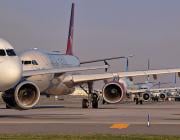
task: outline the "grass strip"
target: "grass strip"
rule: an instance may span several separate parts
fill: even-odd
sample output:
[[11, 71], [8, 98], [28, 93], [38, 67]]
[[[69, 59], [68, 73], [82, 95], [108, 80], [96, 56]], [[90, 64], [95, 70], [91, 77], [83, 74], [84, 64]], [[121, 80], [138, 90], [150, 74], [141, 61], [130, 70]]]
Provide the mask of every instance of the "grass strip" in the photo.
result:
[[31, 134], [33, 135], [15, 134], [16, 135], [10, 134], [4, 134], [0, 135], [0, 140], [180, 140], [180, 136], [158, 136], [140, 135], [99, 135], [101, 134], [93, 135], [35, 135]]

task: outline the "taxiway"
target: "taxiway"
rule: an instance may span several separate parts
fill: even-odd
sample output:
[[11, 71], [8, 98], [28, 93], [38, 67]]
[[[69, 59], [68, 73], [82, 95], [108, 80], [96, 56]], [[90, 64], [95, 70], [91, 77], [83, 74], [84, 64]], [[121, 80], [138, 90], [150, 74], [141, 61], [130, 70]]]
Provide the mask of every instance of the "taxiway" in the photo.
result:
[[[52, 134], [140, 134], [163, 135], [180, 135], [180, 102], [170, 102], [148, 103], [144, 103], [144, 105], [135, 105], [135, 103], [129, 102], [121, 104], [111, 105], [100, 105], [98, 109], [81, 109], [81, 98], [74, 96], [66, 96], [65, 100], [61, 100], [55, 101], [54, 98], [48, 99], [42, 97], [40, 102], [34, 109], [22, 111], [11, 109], [5, 109], [5, 105], [1, 102], [0, 109], [0, 133], [13, 133]], [[150, 117], [150, 125], [151, 126], [147, 127], [148, 113]]]

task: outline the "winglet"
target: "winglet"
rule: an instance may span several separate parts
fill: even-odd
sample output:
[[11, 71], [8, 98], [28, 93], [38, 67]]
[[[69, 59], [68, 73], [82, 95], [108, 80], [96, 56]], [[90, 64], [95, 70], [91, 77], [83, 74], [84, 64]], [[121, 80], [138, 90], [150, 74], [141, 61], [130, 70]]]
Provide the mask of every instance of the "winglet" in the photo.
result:
[[69, 28], [69, 32], [68, 36], [67, 45], [66, 54], [69, 55], [73, 55], [73, 47], [72, 49], [73, 45], [73, 35], [74, 21], [74, 5], [76, 4], [72, 3], [71, 14]]

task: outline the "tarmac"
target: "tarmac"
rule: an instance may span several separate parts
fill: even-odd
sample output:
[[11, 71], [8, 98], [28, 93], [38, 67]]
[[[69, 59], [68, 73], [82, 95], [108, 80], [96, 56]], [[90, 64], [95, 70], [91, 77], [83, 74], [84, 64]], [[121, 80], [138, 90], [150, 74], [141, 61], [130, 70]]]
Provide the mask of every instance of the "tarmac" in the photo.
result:
[[66, 96], [64, 100], [55, 101], [54, 98], [41, 98], [40, 102], [34, 109], [21, 111], [13, 109], [5, 109], [5, 106], [2, 102], [0, 105], [0, 133], [3, 134], [74, 134], [78, 135], [95, 134], [123, 134], [162, 135], [180, 135], [180, 102], [168, 101], [155, 103], [151, 102], [146, 102], [142, 105], [137, 105], [132, 102], [126, 102], [118, 104], [107, 104], [105, 105], [99, 104], [99, 109], [91, 109], [93, 108], [83, 109], [81, 107], [81, 102], [82, 98], [75, 96]]

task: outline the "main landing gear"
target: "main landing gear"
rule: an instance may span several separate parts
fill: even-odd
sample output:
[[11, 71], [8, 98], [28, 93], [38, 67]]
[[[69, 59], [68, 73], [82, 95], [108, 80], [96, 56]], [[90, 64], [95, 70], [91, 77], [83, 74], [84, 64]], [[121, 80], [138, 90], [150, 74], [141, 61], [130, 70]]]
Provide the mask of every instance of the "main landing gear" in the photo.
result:
[[89, 107], [89, 103], [88, 99], [82, 99], [82, 108], [88, 108]]
[[92, 96], [92, 108], [98, 108], [98, 103], [99, 99], [98, 101], [98, 95], [95, 93], [93, 93]]
[[80, 86], [88, 95], [88, 99], [86, 98], [82, 99], [82, 108], [90, 108], [88, 107], [92, 106], [92, 108], [97, 109], [98, 107], [99, 96], [98, 93], [93, 92], [93, 83], [91, 82], [89, 83], [88, 84], [88, 90], [85, 90], [84, 87]]
[[143, 99], [141, 94], [140, 93], [134, 97], [134, 102], [135, 100], [136, 105], [139, 104], [143, 105], [141, 104], [143, 104]]

